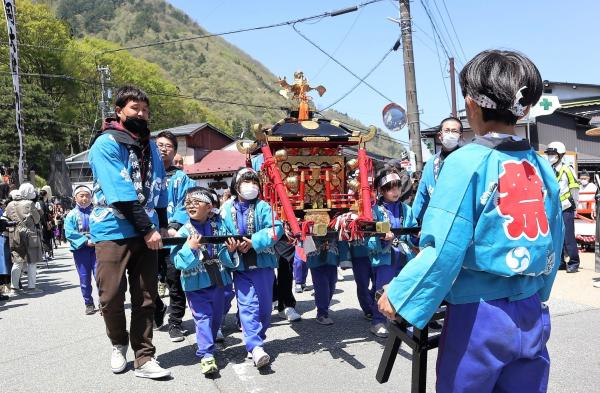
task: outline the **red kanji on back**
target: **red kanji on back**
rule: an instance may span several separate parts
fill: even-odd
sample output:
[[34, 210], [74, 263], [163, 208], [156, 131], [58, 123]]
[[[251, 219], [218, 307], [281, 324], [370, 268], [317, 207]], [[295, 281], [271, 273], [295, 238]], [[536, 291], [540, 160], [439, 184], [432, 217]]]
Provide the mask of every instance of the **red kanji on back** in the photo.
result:
[[543, 183], [534, 166], [527, 160], [519, 161], [507, 161], [502, 164], [504, 171], [500, 174], [498, 187], [499, 197], [497, 209], [500, 215], [507, 219], [504, 223], [504, 231], [512, 241], [524, 236], [529, 240], [535, 240], [540, 234], [544, 236], [548, 234], [549, 227], [544, 205], [542, 187]]

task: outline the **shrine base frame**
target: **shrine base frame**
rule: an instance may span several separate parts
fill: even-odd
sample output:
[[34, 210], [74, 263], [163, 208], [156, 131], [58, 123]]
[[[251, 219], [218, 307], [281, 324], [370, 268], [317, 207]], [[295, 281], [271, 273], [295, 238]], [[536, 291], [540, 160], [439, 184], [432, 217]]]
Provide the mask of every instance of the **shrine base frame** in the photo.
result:
[[[429, 329], [427, 325], [422, 329], [413, 328], [412, 334], [408, 329], [411, 325], [406, 321], [400, 317], [390, 323], [388, 328], [389, 333], [381, 359], [376, 374], [376, 380], [380, 383], [386, 383], [389, 379], [402, 342], [408, 345], [412, 350], [412, 360], [411, 393], [426, 393], [427, 364], [427, 351], [438, 347], [440, 339], [441, 333], [437, 333], [430, 337], [429, 334]], [[434, 315], [431, 320], [437, 321], [445, 317], [446, 307], [442, 306]]]

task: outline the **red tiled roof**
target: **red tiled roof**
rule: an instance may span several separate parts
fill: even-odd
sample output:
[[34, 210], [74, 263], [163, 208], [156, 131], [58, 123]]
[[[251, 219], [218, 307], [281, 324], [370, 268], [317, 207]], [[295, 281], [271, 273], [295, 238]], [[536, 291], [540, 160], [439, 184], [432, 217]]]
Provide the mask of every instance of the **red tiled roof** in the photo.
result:
[[209, 153], [200, 161], [192, 165], [184, 166], [184, 172], [189, 175], [204, 175], [228, 173], [237, 171], [241, 167], [245, 166], [245, 156], [237, 151], [214, 150]]

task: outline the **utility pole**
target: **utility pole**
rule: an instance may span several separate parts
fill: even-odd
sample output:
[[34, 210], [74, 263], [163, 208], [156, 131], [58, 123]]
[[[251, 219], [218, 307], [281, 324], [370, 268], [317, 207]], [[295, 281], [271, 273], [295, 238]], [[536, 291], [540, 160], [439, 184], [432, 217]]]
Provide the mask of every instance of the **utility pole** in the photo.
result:
[[422, 170], [423, 166], [421, 143], [419, 115], [417, 99], [416, 84], [412, 39], [412, 32], [409, 0], [399, 0], [400, 18], [400, 24], [402, 40], [403, 53], [407, 111], [407, 119], [409, 130], [409, 137], [411, 145], [411, 149], [415, 155], [415, 170]]
[[98, 66], [97, 70], [100, 74], [101, 94], [101, 99], [99, 102], [102, 114], [102, 120], [106, 119], [113, 112], [110, 106], [110, 102], [112, 95], [112, 89], [108, 85], [111, 79], [111, 75], [110, 70], [108, 66]]
[[449, 59], [449, 68], [451, 85], [452, 115], [453, 117], [457, 117], [456, 95], [455, 78], [455, 69], [454, 58], [452, 57], [450, 58]]

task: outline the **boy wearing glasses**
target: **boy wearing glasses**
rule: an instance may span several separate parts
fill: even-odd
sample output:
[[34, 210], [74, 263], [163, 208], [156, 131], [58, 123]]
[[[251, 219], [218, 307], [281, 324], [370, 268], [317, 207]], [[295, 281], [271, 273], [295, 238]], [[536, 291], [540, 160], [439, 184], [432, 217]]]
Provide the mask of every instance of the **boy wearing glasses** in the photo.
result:
[[[172, 259], [176, 268], [181, 269], [181, 284], [185, 292], [196, 326], [197, 349], [196, 354], [200, 359], [201, 372], [206, 375], [216, 373], [218, 369], [214, 356], [216, 336], [222, 322], [224, 309], [225, 287], [232, 282], [231, 277], [219, 259], [218, 249], [222, 245], [212, 244], [201, 244], [202, 236], [218, 235], [221, 226], [219, 216], [208, 219], [214, 207], [218, 206], [217, 197], [209, 190], [199, 187], [189, 188], [185, 199], [185, 208], [189, 215], [189, 220], [178, 231], [177, 236], [187, 238], [187, 242], [182, 246], [175, 247], [171, 253]], [[226, 245], [229, 252], [234, 252], [240, 243], [231, 242]], [[234, 268], [229, 257], [222, 260], [228, 267]]]

